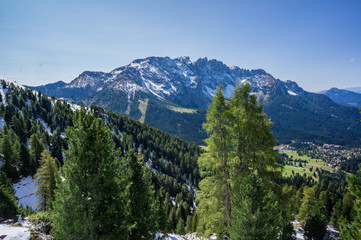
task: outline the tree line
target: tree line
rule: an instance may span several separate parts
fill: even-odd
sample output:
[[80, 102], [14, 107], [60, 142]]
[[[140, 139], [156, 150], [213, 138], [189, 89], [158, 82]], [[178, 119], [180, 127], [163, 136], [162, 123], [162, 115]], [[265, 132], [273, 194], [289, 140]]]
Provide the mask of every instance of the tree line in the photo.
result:
[[[4, 96], [0, 95], [2, 103], [0, 107], [0, 115], [3, 120], [0, 135], [1, 170], [13, 183], [26, 176], [34, 176], [41, 165], [41, 157], [44, 150], [48, 151], [51, 157], [55, 158], [57, 167], [64, 165], [64, 152], [68, 150], [68, 139], [64, 132], [69, 127], [73, 127], [73, 113], [76, 106], [60, 99], [50, 98], [43, 94], [2, 81], [1, 85]], [[140, 154], [143, 164], [152, 170], [148, 174], [152, 180], [151, 184], [156, 197], [164, 206], [165, 211], [163, 215], [166, 220], [171, 219], [173, 224], [169, 224], [169, 231], [174, 231], [180, 221], [186, 222], [188, 217], [193, 215], [195, 206], [194, 207], [195, 188], [198, 184], [200, 178], [197, 161], [197, 157], [201, 153], [201, 149], [195, 145], [187, 143], [179, 138], [109, 111], [105, 112], [103, 108], [92, 105], [89, 109], [95, 117], [101, 118], [110, 132], [110, 138], [114, 143], [120, 157], [124, 157], [129, 151], [134, 151]]]
[[[0, 107], [4, 121], [0, 136], [2, 164], [0, 174], [0, 207], [3, 217], [9, 217], [24, 211], [17, 207], [11, 182], [17, 180], [20, 176], [33, 175], [38, 187], [37, 191], [39, 212], [29, 216], [32, 221], [45, 223], [43, 231], [50, 232], [60, 239], [153, 239], [155, 232], [176, 232], [180, 234], [197, 231], [199, 235], [208, 236], [216, 232], [218, 238], [243, 239], [295, 239], [295, 232], [292, 223], [294, 219], [300, 221], [306, 239], [324, 239], [327, 224], [331, 223], [340, 229], [342, 238], [351, 239], [359, 237], [361, 213], [360, 198], [360, 174], [348, 177], [341, 170], [333, 174], [323, 170], [317, 170], [318, 181], [304, 175], [294, 174], [288, 177], [282, 176], [283, 157], [273, 149], [276, 142], [271, 130], [272, 124], [257, 102], [256, 96], [251, 94], [250, 84], [237, 85], [231, 99], [225, 99], [222, 87], [218, 88], [208, 111], [204, 127], [209, 136], [205, 150], [138, 122], [95, 106], [73, 112], [74, 106], [60, 100], [51, 99], [40, 93], [35, 93], [11, 84], [3, 83], [5, 99]], [[13, 94], [24, 97], [17, 101]], [[63, 121], [54, 120], [55, 116]], [[25, 107], [19, 103], [25, 101]]]

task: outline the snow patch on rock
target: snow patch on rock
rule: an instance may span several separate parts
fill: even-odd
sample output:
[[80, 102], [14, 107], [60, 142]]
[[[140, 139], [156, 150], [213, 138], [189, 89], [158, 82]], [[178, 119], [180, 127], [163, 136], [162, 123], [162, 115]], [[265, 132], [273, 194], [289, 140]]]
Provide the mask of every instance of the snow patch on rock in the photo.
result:
[[19, 206], [23, 206], [24, 207], [28, 206], [34, 209], [35, 210], [37, 209], [35, 205], [36, 205], [37, 199], [36, 195], [34, 194], [36, 190], [36, 186], [31, 176], [27, 176], [29, 177], [22, 178], [19, 182], [14, 184], [13, 186], [16, 192], [15, 195], [19, 200], [18, 203]]
[[30, 240], [30, 231], [28, 227], [13, 226], [5, 224], [0, 224], [0, 235], [5, 237], [1, 239], [6, 240]]

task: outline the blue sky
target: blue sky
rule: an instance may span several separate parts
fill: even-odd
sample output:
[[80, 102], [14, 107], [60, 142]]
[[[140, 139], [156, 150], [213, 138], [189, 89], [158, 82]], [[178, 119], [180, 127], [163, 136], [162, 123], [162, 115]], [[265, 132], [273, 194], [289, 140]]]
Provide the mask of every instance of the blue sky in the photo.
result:
[[115, 68], [128, 64], [135, 59], [151, 56], [190, 56], [193, 61], [201, 57], [215, 58], [227, 64], [249, 69], [264, 69], [275, 77], [284, 80], [293, 80], [306, 90], [316, 91], [333, 87], [343, 87], [361, 86], [361, 1], [331, 1], [313, 1], [309, 0], [289, 1], [268, 0], [260, 1], [213, 1], [209, 0], [155, 1], [144, 0], [122, 1], [105, 1], [31, 0], [0, 0], [0, 76], [27, 85], [38, 85], [61, 80], [69, 82], [85, 70], [109, 72]]

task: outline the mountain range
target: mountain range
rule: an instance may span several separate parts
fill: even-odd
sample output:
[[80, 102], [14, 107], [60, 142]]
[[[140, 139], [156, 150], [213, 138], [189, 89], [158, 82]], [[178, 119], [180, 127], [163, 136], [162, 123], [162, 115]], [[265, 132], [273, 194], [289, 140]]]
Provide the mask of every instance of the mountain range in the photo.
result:
[[115, 69], [109, 73], [86, 71], [69, 83], [59, 82], [31, 88], [56, 97], [70, 99], [85, 105], [98, 105], [130, 117], [178, 136], [188, 141], [199, 144], [205, 139], [206, 135], [202, 128], [202, 124], [205, 120], [206, 110], [218, 86], [223, 85], [225, 97], [230, 97], [237, 81], [242, 84], [248, 82], [252, 87], [252, 92], [257, 95], [259, 103], [264, 104], [264, 110], [274, 123], [273, 130], [279, 142], [287, 142], [295, 139], [302, 140], [344, 144], [351, 144], [361, 140], [361, 126], [358, 109], [337, 104], [326, 95], [313, 93], [305, 91], [295, 82], [288, 80], [283, 82], [261, 69], [253, 70], [243, 69], [236, 66], [227, 66], [220, 61], [201, 58], [193, 62], [187, 57], [180, 57], [173, 59], [166, 57], [147, 57], [149, 58], [135, 60], [129, 64]]
[[351, 87], [349, 88], [345, 88], [345, 90], [352, 91], [357, 93], [361, 93], [361, 87]]
[[334, 101], [342, 105], [347, 106], [358, 108], [360, 108], [361, 106], [361, 93], [356, 92], [358, 88], [350, 88], [354, 90], [352, 92], [352, 90], [333, 88], [329, 89], [329, 90], [321, 92], [321, 93], [326, 95]]

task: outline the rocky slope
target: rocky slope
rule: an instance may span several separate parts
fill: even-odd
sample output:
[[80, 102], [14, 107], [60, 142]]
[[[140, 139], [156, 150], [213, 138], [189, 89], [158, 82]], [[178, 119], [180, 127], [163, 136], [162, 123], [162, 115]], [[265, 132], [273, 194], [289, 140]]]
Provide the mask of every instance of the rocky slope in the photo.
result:
[[317, 140], [325, 142], [348, 143], [361, 139], [361, 126], [357, 109], [341, 106], [335, 103], [326, 96], [305, 91], [293, 81], [282, 81], [261, 69], [255, 70], [244, 69], [234, 66], [230, 67], [219, 61], [202, 58], [193, 62], [187, 57], [181, 57], [173, 59], [166, 57], [151, 57], [143, 59], [138, 59], [125, 66], [115, 69], [109, 73], [85, 71], [68, 84], [59, 83], [32, 88], [57, 97], [71, 98], [87, 105], [96, 104], [139, 120], [195, 143], [201, 143], [206, 136], [201, 126], [205, 118], [205, 110], [210, 102], [214, 93], [219, 85], [223, 85], [225, 96], [230, 97], [237, 81], [241, 84], [247, 82], [251, 84], [252, 90], [258, 97], [259, 102], [264, 104], [266, 113], [270, 116], [275, 124], [274, 131], [279, 140], [283, 142], [297, 138], [301, 140]]

